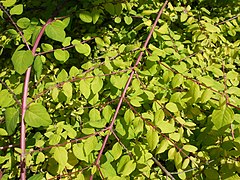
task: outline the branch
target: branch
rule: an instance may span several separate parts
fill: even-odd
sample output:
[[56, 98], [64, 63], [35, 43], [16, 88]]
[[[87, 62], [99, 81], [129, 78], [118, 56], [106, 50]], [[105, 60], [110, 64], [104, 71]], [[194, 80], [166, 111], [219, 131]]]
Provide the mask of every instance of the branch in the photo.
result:
[[[133, 68], [132, 71], [126, 84], [121, 96], [117, 107], [113, 117], [111, 121], [111, 123], [109, 127], [110, 131], [112, 131], [112, 129], [113, 127], [118, 114], [124, 98], [128, 88], [133, 78], [135, 72]], [[146, 48], [150, 40], [154, 30], [162, 13], [168, 2], [168, 0], [166, 0], [164, 4], [159, 12], [155, 21], [147, 38], [144, 44], [143, 49], [147, 49]], [[101, 148], [97, 158], [95, 162], [96, 165], [99, 165], [100, 159], [102, 155], [109, 137], [111, 132], [110, 132], [106, 135], [106, 136], [104, 140]], [[135, 67], [137, 67], [142, 58], [143, 54], [143, 51], [141, 51], [138, 57], [134, 66]], [[92, 180], [94, 175], [93, 174], [90, 176], [90, 180]]]
[[1, 2], [0, 5], [0, 9], [7, 15], [11, 22], [14, 26], [18, 32], [21, 36], [23, 40], [23, 41], [27, 47], [29, 49], [27, 50], [31, 50], [31, 49], [26, 40], [22, 32], [14, 21], [11, 16], [6, 10], [2, 4]]
[[233, 16], [233, 17], [223, 21], [215, 24], [216, 25], [224, 24], [225, 23], [234, 19], [238, 18], [239, 15], [240, 17], [240, 14], [235, 15], [237, 16]]
[[153, 161], [155, 162], [157, 166], [159, 166], [166, 175], [168, 177], [172, 180], [176, 180], [175, 179], [167, 169], [154, 157], [152, 157]]

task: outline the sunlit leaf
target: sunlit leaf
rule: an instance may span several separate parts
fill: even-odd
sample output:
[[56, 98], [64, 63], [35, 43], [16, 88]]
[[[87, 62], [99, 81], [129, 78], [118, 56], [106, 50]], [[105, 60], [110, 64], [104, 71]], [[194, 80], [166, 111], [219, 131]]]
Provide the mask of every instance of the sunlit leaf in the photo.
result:
[[47, 126], [51, 124], [52, 122], [52, 121], [45, 107], [38, 103], [32, 103], [28, 109], [27, 110], [25, 116], [25, 120], [28, 125], [34, 127]]
[[5, 112], [6, 130], [7, 129], [8, 134], [10, 135], [14, 133], [17, 126], [19, 122], [19, 113], [18, 109], [17, 109], [13, 107], [9, 108], [7, 108]]
[[159, 138], [158, 133], [155, 129], [154, 131], [152, 128], [148, 130], [146, 136], [148, 144], [149, 147], [152, 152], [156, 147], [159, 141]]
[[223, 108], [225, 109], [215, 110], [213, 111], [212, 116], [212, 121], [214, 125], [217, 129], [219, 129], [225, 126], [230, 124], [233, 121], [234, 113], [232, 109], [228, 107]]
[[23, 51], [25, 50], [21, 50], [19, 51], [15, 51], [12, 57], [12, 61], [14, 66], [14, 68], [19, 74], [23, 74], [27, 70], [30, 65], [32, 65], [34, 58], [34, 57], [31, 51], [29, 50]]
[[54, 156], [54, 158], [60, 165], [65, 166], [67, 164], [68, 158], [68, 153], [66, 149], [64, 148], [66, 147], [55, 147], [54, 152], [53, 158]]
[[80, 12], [79, 16], [82, 21], [86, 23], [91, 23], [93, 19], [93, 18], [90, 12], [86, 11], [81, 11], [83, 12]]
[[47, 26], [45, 31], [47, 36], [52, 39], [56, 41], [63, 42], [65, 38], [66, 34], [64, 30], [64, 28], [61, 22], [57, 21], [55, 21], [51, 23]]
[[22, 14], [23, 10], [23, 5], [21, 4], [17, 4], [19, 5], [16, 5], [12, 8], [10, 10], [10, 14], [13, 15], [18, 15]]

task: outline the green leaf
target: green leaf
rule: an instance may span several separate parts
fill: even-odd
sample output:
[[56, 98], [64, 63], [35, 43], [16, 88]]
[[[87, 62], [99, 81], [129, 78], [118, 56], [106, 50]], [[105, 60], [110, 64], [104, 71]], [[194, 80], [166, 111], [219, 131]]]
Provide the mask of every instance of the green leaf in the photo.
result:
[[91, 121], [87, 122], [87, 124], [88, 124], [92, 127], [97, 128], [101, 128], [106, 127], [106, 123], [108, 123], [103, 119], [99, 119], [101, 120]]
[[111, 76], [110, 79], [111, 84], [115, 87], [119, 89], [122, 89], [123, 88], [123, 84], [121, 80], [121, 77], [119, 76]]
[[172, 147], [168, 152], [168, 159], [170, 160], [174, 160], [174, 159], [176, 152], [176, 151], [175, 147]]
[[176, 104], [172, 102], [170, 102], [166, 104], [166, 109], [167, 109], [171, 112], [178, 112], [178, 108]]
[[122, 172], [124, 168], [126, 163], [130, 161], [130, 157], [127, 155], [123, 155], [117, 165], [117, 171], [118, 173]]
[[224, 90], [224, 85], [214, 80], [212, 77], [208, 76], [199, 76], [201, 77], [196, 77], [198, 78], [200, 82], [202, 82], [209, 87], [211, 87], [215, 89], [220, 91]]
[[5, 112], [6, 130], [7, 129], [8, 134], [11, 135], [14, 133], [18, 123], [19, 123], [19, 113], [18, 109], [17, 109], [13, 107], [9, 108], [7, 108]]
[[115, 15], [115, 9], [113, 4], [111, 3], [107, 3], [104, 5], [104, 9], [109, 13], [112, 15]]
[[121, 18], [119, 17], [115, 17], [114, 22], [116, 23], [120, 23], [121, 22]]
[[125, 15], [124, 20], [127, 25], [130, 25], [133, 21], [132, 17], [130, 16], [126, 16]]
[[69, 101], [70, 101], [72, 97], [73, 87], [72, 89], [72, 84], [69, 82], [65, 83], [64, 83], [63, 87], [63, 91], [66, 96], [68, 100]]
[[64, 30], [64, 28], [62, 22], [56, 21], [53, 22], [48, 25], [47, 26], [45, 30], [47, 36], [52, 39], [56, 41], [63, 42], [65, 38], [66, 34]]
[[54, 154], [53, 156], [54, 158], [60, 165], [65, 166], [66, 166], [68, 159], [68, 153], [66, 149], [64, 148], [66, 147], [55, 147], [54, 150]]
[[168, 34], [168, 27], [167, 23], [165, 23], [156, 31], [159, 32], [161, 34]]
[[217, 26], [215, 26], [210, 23], [205, 23], [206, 30], [213, 33], [215, 32], [218, 33], [222, 32], [220, 30]]
[[79, 69], [77, 67], [73, 66], [72, 66], [69, 72], [69, 75], [72, 77], [74, 77], [78, 75], [79, 73]]
[[157, 149], [156, 150], [156, 154], [160, 154], [165, 152], [167, 149], [169, 145], [168, 140], [167, 139], [163, 139], [160, 143]]
[[100, 14], [99, 10], [95, 9], [93, 9], [92, 13], [91, 11], [92, 16], [92, 20], [93, 24], [97, 24], [96, 23], [98, 20], [100, 16]]
[[0, 98], [1, 96], [0, 101], [0, 106], [3, 107], [8, 107], [14, 104], [15, 103], [15, 99], [14, 101], [12, 94], [9, 93], [7, 89], [3, 89], [5, 90], [0, 91]]
[[65, 50], [58, 49], [54, 51], [54, 56], [57, 60], [65, 62], [66, 61], [69, 59], [69, 52], [66, 50]]
[[201, 98], [201, 102], [204, 103], [205, 103], [210, 100], [213, 95], [213, 94], [212, 90], [208, 89], [206, 89], [202, 94]]
[[200, 97], [201, 93], [200, 90], [199, 85], [193, 82], [192, 81], [190, 88], [189, 93], [192, 98], [193, 102], [197, 102], [195, 101]]
[[36, 174], [27, 179], [30, 180], [43, 180], [44, 179], [44, 175], [42, 174]]
[[95, 39], [96, 44], [100, 46], [104, 46], [105, 44], [105, 43], [101, 38], [97, 37]]
[[190, 160], [191, 159], [187, 158], [183, 161], [182, 165], [182, 169], [186, 169], [190, 162]]
[[1, 3], [2, 3], [4, 7], [9, 7], [13, 6], [16, 2], [16, 0], [4, 0], [6, 1], [1, 1]]
[[62, 43], [63, 46], [67, 46], [71, 45], [71, 37], [66, 37]]
[[135, 164], [134, 160], [129, 160], [131, 161], [128, 161], [125, 165], [123, 169], [124, 170], [120, 172], [122, 175], [127, 176], [131, 174], [135, 169], [136, 167], [136, 162]]
[[104, 108], [102, 112], [102, 114], [105, 120], [106, 119], [108, 121], [110, 121], [113, 111], [110, 105], [108, 105], [105, 107]]
[[217, 170], [210, 168], [208, 168], [204, 170], [204, 173], [208, 179], [215, 180], [219, 179], [220, 178], [218, 173]]
[[109, 179], [113, 179], [115, 180], [115, 178], [112, 178], [116, 176], [116, 172], [115, 168], [111, 165], [111, 163], [107, 161], [106, 163], [105, 161], [105, 163], [101, 165], [100, 170], [101, 170], [104, 177], [105, 178]]
[[130, 100], [130, 102], [133, 106], [137, 107], [141, 107], [142, 106], [140, 98], [134, 98]]
[[127, 125], [129, 125], [135, 118], [135, 116], [131, 109], [129, 109], [125, 112], [124, 117], [124, 119]]
[[193, 152], [197, 151], [197, 147], [196, 147], [192, 145], [184, 145], [183, 148], [184, 150], [189, 152]]
[[0, 136], [8, 136], [8, 134], [6, 130], [2, 128], [0, 128]]
[[84, 148], [84, 144], [82, 143], [76, 143], [78, 144], [73, 144], [73, 153], [79, 160], [83, 160], [87, 162], [88, 162], [88, 157], [87, 157], [83, 148]]
[[158, 126], [161, 130], [162, 133], [171, 133], [175, 131], [175, 129], [174, 125], [171, 124], [171, 123], [164, 121], [160, 121], [158, 124]]
[[53, 46], [51, 44], [43, 43], [42, 42], [41, 47], [43, 51], [48, 51], [53, 50]]
[[18, 15], [22, 14], [23, 10], [23, 5], [21, 4], [17, 4], [19, 5], [16, 5], [12, 8], [10, 10], [10, 14], [13, 15]]
[[22, 18], [20, 18], [17, 22], [17, 24], [20, 28], [25, 29], [30, 25], [30, 20], [28, 18], [24, 17]]
[[181, 168], [182, 163], [182, 159], [183, 159], [181, 155], [181, 152], [177, 152], [176, 154], [175, 152], [174, 161], [175, 165], [177, 169]]
[[43, 56], [37, 56], [34, 61], [34, 62], [33, 66], [36, 73], [37, 80], [38, 78], [39, 80], [42, 73], [43, 65], [42, 64], [42, 60]]
[[64, 69], [62, 70], [61, 71], [58, 75], [56, 81], [58, 82], [62, 82], [67, 81], [68, 77], [68, 74]]
[[12, 57], [12, 61], [14, 66], [15, 71], [22, 75], [28, 68], [28, 67], [32, 65], [34, 58], [34, 57], [31, 51], [29, 50], [23, 51], [25, 50], [21, 50], [19, 51], [15, 51]]
[[95, 151], [96, 146], [98, 145], [98, 141], [96, 137], [94, 136], [92, 136], [88, 138], [84, 143], [84, 150], [86, 154], [87, 155], [89, 155], [94, 149]]
[[[181, 136], [181, 134], [179, 133], [171, 133], [170, 135], [169, 133], [169, 138], [177, 142], [180, 140]], [[178, 121], [179, 119], [179, 118], [176, 120], [180, 123], [182, 123]]]
[[115, 143], [111, 151], [111, 153], [113, 156], [116, 161], [119, 157], [120, 159], [120, 157], [122, 154], [122, 149], [123, 149], [121, 145], [117, 142], [118, 143]]
[[158, 12], [158, 10], [143, 10], [141, 14], [148, 16], [154, 13], [154, 14]]
[[234, 119], [234, 113], [232, 109], [228, 107], [224, 107], [223, 109], [218, 110], [214, 110], [212, 114], [212, 121], [214, 125], [217, 129], [219, 129], [227, 125], [230, 125]]
[[72, 126], [68, 124], [69, 125], [64, 125], [63, 127], [67, 132], [67, 136], [68, 134], [69, 138], [73, 139], [74, 138], [77, 136], [77, 132], [74, 130], [73, 126]]
[[173, 88], [179, 87], [183, 82], [183, 76], [180, 74], [176, 74], [173, 78], [171, 84]]
[[91, 93], [90, 83], [89, 82], [85, 80], [81, 80], [80, 83], [80, 91], [86, 99], [88, 99]]
[[118, 3], [114, 5], [115, 10], [115, 14], [118, 15], [120, 15], [122, 11], [122, 7], [123, 8], [121, 3]]
[[95, 94], [99, 92], [102, 88], [103, 86], [103, 82], [101, 78], [97, 76], [97, 77], [94, 78], [91, 84], [91, 88], [93, 93]]
[[33, 127], [48, 126], [52, 123], [52, 121], [47, 111], [44, 106], [41, 105], [43, 104], [36, 103], [32, 103], [28, 109], [27, 110], [25, 116], [25, 120], [27, 124], [28, 125]]
[[148, 145], [151, 151], [153, 151], [156, 147], [159, 141], [159, 139], [158, 132], [155, 130], [151, 128], [147, 131], [146, 139], [147, 138]]
[[89, 115], [90, 121], [96, 121], [101, 119], [101, 117], [100, 113], [96, 108], [95, 110], [94, 108], [90, 110]]
[[59, 143], [61, 139], [61, 136], [58, 134], [53, 134], [49, 137], [50, 141], [49, 139], [49, 145], [55, 145]]
[[180, 21], [183, 22], [185, 22], [187, 20], [188, 16], [188, 14], [184, 12], [182, 12], [180, 17]]
[[78, 180], [85, 180], [85, 178], [83, 174], [82, 173], [81, 171], [80, 174], [79, 172], [76, 178]]
[[76, 51], [80, 53], [81, 54], [86, 55], [84, 56], [89, 56], [91, 52], [91, 48], [87, 43], [81, 44], [83, 43], [79, 43], [75, 45], [75, 47]]
[[93, 19], [93, 18], [90, 12], [86, 11], [82, 11], [81, 13], [80, 11], [79, 17], [83, 22], [87, 23], [91, 23]]

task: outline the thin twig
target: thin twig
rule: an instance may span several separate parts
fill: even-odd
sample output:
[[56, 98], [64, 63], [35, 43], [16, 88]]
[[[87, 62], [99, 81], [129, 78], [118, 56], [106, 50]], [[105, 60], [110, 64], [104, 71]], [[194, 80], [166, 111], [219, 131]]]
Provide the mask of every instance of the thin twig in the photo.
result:
[[7, 15], [11, 22], [14, 26], [18, 32], [21, 36], [23, 40], [23, 41], [27, 47], [28, 50], [32, 50], [31, 49], [29, 45], [26, 40], [26, 39], [23, 34], [21, 30], [19, 28], [15, 22], [12, 18], [11, 16], [6, 10], [2, 4], [1, 2], [0, 5], [0, 9]]
[[152, 157], [152, 158], [156, 165], [158, 165], [166, 175], [168, 177], [172, 180], [176, 180], [175, 179], [172, 175], [159, 161], [154, 157]]
[[[118, 114], [124, 98], [128, 88], [133, 78], [135, 72], [133, 68], [132, 71], [130, 75], [123, 91], [121, 96], [117, 107], [113, 117], [111, 121], [111, 123], [109, 127], [110, 131], [112, 130], [113, 127]], [[155, 21], [147, 38], [143, 46], [143, 49], [146, 49], [155, 28], [162, 13], [168, 2], [168, 0], [166, 0], [164, 4], [159, 12]], [[95, 162], [96, 165], [99, 165], [100, 159], [102, 155], [109, 137], [110, 136], [110, 132], [106, 135], [106, 136], [104, 140], [101, 148], [97, 158]], [[137, 67], [141, 60], [143, 55], [143, 51], [141, 51], [138, 57], [134, 66], [132, 67]], [[93, 175], [91, 175], [90, 178], [90, 180], [94, 179], [93, 178]]]
[[181, 61], [186, 60], [186, 59], [194, 56], [199, 53], [203, 53], [203, 50], [200, 50], [200, 51], [193, 53], [177, 61], [176, 64], [180, 63]]
[[77, 142], [88, 138], [93, 136], [100, 135], [100, 133], [107, 131], [110, 128], [106, 127], [108, 128], [105, 128], [99, 131], [85, 136], [80, 138], [72, 139], [63, 143], [58, 144], [49, 146], [42, 148], [37, 149], [35, 150], [31, 150], [27, 153], [26, 152], [26, 156], [28, 154], [30, 154], [34, 153], [39, 152], [50, 149], [54, 147], [56, 147], [65, 146], [66, 144], [73, 143], [77, 143]]
[[[28, 106], [38, 99], [39, 98], [44, 94], [45, 94], [55, 88], [55, 87], [58, 88], [62, 87], [65, 83], [72, 82], [76, 82], [82, 80], [91, 79], [97, 77], [104, 77], [109, 76], [120, 73], [126, 72], [132, 70], [132, 68], [128, 68], [130, 69], [126, 69], [118, 71], [117, 71], [107, 74], [102, 74], [95, 76], [80, 77], [74, 77], [71, 79], [60, 83], [54, 84], [56, 85], [51, 86], [47, 89], [44, 90], [32, 98], [33, 100], [29, 102], [27, 106]], [[89, 71], [88, 69], [87, 71]]]
[[234, 19], [238, 18], [239, 15], [240, 17], [240, 14], [237, 14], [237, 15], [230, 18], [221, 22], [214, 24], [217, 25], [223, 24]]
[[21, 107], [21, 103], [18, 99], [16, 95], [12, 90], [6, 83], [1, 80], [3, 79], [0, 79], [0, 83], [6, 87], [8, 91], [8, 92], [12, 94], [14, 99], [18, 105], [20, 107]]

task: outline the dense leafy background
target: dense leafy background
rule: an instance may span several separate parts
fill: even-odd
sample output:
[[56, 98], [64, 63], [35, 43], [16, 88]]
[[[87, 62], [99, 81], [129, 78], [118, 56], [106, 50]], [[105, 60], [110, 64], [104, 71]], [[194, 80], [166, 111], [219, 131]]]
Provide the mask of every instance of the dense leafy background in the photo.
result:
[[[53, 0], [49, 1], [13, 0], [1, 1], [0, 22], [0, 144], [0, 178], [5, 179], [18, 179], [20, 175], [20, 130], [21, 104], [25, 73], [29, 66], [33, 66], [29, 84], [28, 107], [25, 115], [26, 129], [26, 157], [27, 179], [89, 179], [92, 173], [96, 179], [166, 179], [166, 173], [170, 173], [175, 179], [239, 179], [240, 167], [239, 157], [240, 153], [240, 91], [239, 84], [240, 48], [240, 2], [236, 0], [229, 1], [225, 0], [174, 0], [169, 2], [157, 24], [147, 49], [142, 48], [157, 15], [164, 2], [156, 0], [97, 0], [67, 1]], [[26, 48], [26, 43], [7, 15], [9, 14], [23, 34], [28, 44], [33, 46], [42, 27], [51, 18], [55, 19], [47, 25], [35, 54]], [[121, 95], [132, 71], [134, 75], [112, 129], [109, 128]], [[133, 66], [141, 50], [144, 55], [138, 66]], [[105, 146], [103, 141], [109, 132], [110, 135]], [[101, 156], [100, 163], [95, 165], [96, 159]], [[99, 150], [103, 150], [102, 157]]]

